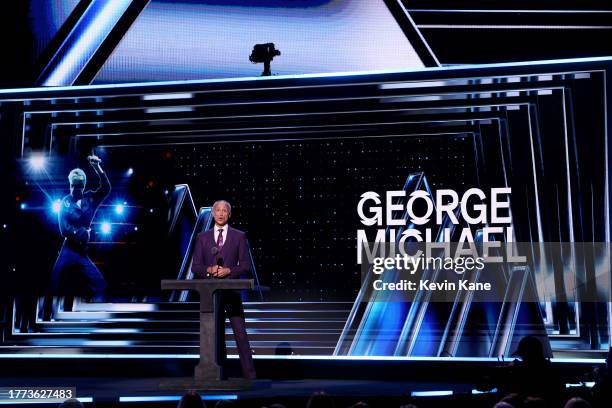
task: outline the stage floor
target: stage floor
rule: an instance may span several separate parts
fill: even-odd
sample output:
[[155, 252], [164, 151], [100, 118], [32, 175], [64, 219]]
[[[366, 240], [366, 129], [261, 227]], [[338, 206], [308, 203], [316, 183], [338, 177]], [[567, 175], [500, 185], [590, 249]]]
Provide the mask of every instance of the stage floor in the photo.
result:
[[[338, 407], [349, 406], [360, 400], [368, 401], [371, 406], [398, 407], [403, 404], [418, 402], [418, 406], [438, 406], [432, 401], [447, 398], [466, 398], [472, 406], [490, 406], [497, 396], [494, 392], [484, 393], [480, 391], [495, 389], [495, 384], [486, 379], [503, 365], [499, 362], [467, 361], [385, 361], [343, 360], [255, 359], [259, 380], [255, 381], [252, 389], [232, 391], [202, 390], [201, 394], [208, 400], [233, 399], [240, 401], [239, 407], [260, 407], [279, 401], [290, 407], [303, 407], [307, 398], [314, 392], [323, 390], [338, 400]], [[94, 403], [96, 407], [105, 406], [150, 406], [173, 407], [187, 388], [165, 389], [161, 384], [174, 380], [189, 379], [197, 359], [149, 358], [91, 358], [75, 355], [71, 358], [0, 358], [0, 387], [75, 387], [78, 397]], [[577, 382], [593, 369], [591, 364], [558, 364], [554, 364], [568, 383]], [[240, 373], [238, 359], [230, 358], [227, 363], [227, 372], [230, 377], [238, 377]]]
[[[340, 406], [349, 405], [361, 400], [372, 403], [383, 398], [396, 406], [423, 398], [461, 394], [473, 397], [473, 384], [463, 383], [450, 384], [417, 382], [356, 380], [307, 380], [255, 380], [253, 389], [240, 391], [198, 390], [205, 400], [214, 401], [225, 399], [237, 400], [241, 406], [257, 406], [279, 402], [290, 405], [303, 406], [303, 402], [313, 393], [323, 390], [340, 402]], [[124, 404], [137, 405], [175, 406], [185, 390], [168, 390], [160, 388], [160, 384], [170, 379], [166, 377], [144, 378], [124, 378], [102, 377], [97, 378], [75, 377], [37, 377], [1, 378], [0, 387], [74, 387], [77, 391], [77, 396], [87, 402], [93, 402], [98, 406], [115, 406]], [[483, 394], [476, 397], [481, 399], [495, 396]]]

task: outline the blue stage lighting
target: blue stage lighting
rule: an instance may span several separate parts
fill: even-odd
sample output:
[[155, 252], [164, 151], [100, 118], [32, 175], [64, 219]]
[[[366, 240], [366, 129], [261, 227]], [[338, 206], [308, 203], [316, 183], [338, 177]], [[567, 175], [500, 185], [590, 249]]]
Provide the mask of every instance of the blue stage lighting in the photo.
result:
[[103, 234], [107, 234], [111, 232], [111, 224], [108, 222], [102, 222], [101, 227], [101, 231]]
[[453, 391], [451, 390], [444, 390], [440, 391], [415, 391], [411, 392], [411, 396], [414, 397], [427, 397], [446, 396], [453, 395]]
[[472, 389], [471, 393], [474, 395], [487, 394], [492, 393], [496, 393], [498, 392], [497, 388], [491, 388], [493, 389], [485, 390]]
[[25, 210], [27, 206], [27, 204], [25, 203], [21, 203], [20, 205], [20, 209], [23, 210]]
[[115, 207], [115, 213], [119, 215], [122, 215], [124, 212], [125, 208], [123, 204], [116, 204]]
[[43, 170], [45, 166], [45, 161], [46, 163], [45, 157], [41, 154], [33, 154], [29, 159], [29, 164], [32, 170], [39, 171]]
[[[119, 402], [152, 402], [175, 401], [181, 401], [181, 396], [161, 396], [124, 396], [119, 398]], [[237, 400], [239, 396], [228, 394], [221, 394], [217, 395], [201, 395], [202, 400]]]
[[57, 214], [58, 213], [60, 212], [61, 206], [61, 200], [57, 199], [58, 200], [53, 201], [52, 206], [52, 211]]
[[127, 177], [128, 176], [131, 176], [134, 172], [133, 168], [129, 168], [126, 172]]

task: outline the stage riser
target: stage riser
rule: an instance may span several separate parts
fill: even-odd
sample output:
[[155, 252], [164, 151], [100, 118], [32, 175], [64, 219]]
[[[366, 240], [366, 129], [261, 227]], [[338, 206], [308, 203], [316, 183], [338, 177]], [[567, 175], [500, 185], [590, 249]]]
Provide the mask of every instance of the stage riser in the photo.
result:
[[[158, 352], [162, 353], [197, 354], [199, 343], [199, 313], [194, 302], [160, 303], [133, 303], [117, 304], [83, 303], [78, 301], [73, 304], [60, 305], [48, 316], [41, 312], [28, 333], [6, 333], [4, 345], [10, 345], [11, 352], [25, 351], [32, 347], [51, 347], [68, 350], [90, 348], [97, 353], [112, 347], [111, 353], [119, 353], [126, 347], [147, 354]], [[284, 302], [256, 303], [245, 302], [245, 313], [251, 346], [256, 355], [274, 355], [278, 352], [310, 356], [332, 354], [350, 311], [351, 302], [306, 302], [302, 303]], [[229, 354], [236, 353], [233, 333], [227, 319], [224, 330]], [[276, 351], [279, 346], [283, 349]]]
[[[81, 331], [114, 330], [120, 334], [122, 329], [126, 332], [133, 330], [139, 330], [143, 332], [164, 332], [199, 331], [199, 320], [195, 321], [158, 321], [136, 322], [62, 322], [42, 323], [36, 324], [37, 332], [44, 333], [68, 333]], [[296, 319], [284, 321], [270, 320], [254, 320], [246, 318], [246, 322], [249, 329], [258, 330], [264, 329], [273, 330], [290, 330], [294, 328], [299, 328], [299, 330], [310, 331], [317, 330], [324, 331], [341, 329], [345, 321], [339, 320], [331, 321], [322, 320], [318, 321], [314, 320], [298, 320]]]
[[[43, 347], [80, 348], [87, 347], [99, 353], [113, 346], [111, 353], [118, 353], [126, 347], [131, 347], [131, 352], [156, 353], [198, 354], [199, 340], [199, 314], [193, 303], [105, 304], [76, 303], [70, 311], [57, 310], [52, 315], [52, 321], [38, 319], [31, 333], [9, 335], [12, 345], [25, 350], [32, 346]], [[301, 303], [247, 303], [245, 307], [249, 338], [255, 355], [293, 354], [307, 356], [318, 356], [332, 355], [349, 313], [351, 304], [339, 302]], [[468, 341], [489, 344], [491, 336], [489, 327], [474, 328]], [[229, 354], [236, 354], [233, 332], [227, 320], [224, 333]], [[438, 342], [446, 335], [442, 327], [432, 328], [426, 333], [422, 332], [429, 341]], [[378, 340], [386, 338], [392, 341], [399, 335], [395, 331], [379, 332], [375, 336]], [[529, 330], [529, 327], [517, 327], [516, 330]]]
[[[54, 321], [72, 321], [76, 320], [85, 321], [104, 321], [110, 319], [118, 321], [134, 319], [165, 320], [196, 320], [200, 317], [198, 311], [194, 310], [184, 311], [180, 310], [174, 311], [131, 312], [112, 312], [108, 313], [100, 312], [58, 312], [53, 317]], [[310, 310], [280, 311], [270, 310], [245, 310], [245, 315], [247, 318], [268, 319], [298, 319], [335, 320], [344, 319], [349, 315], [350, 308], [343, 310]]]

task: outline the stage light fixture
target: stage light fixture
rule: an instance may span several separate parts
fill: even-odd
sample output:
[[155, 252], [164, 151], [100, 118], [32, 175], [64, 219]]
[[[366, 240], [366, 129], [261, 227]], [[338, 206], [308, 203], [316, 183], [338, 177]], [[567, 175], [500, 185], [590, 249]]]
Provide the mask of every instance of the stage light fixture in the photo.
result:
[[448, 396], [453, 395], [453, 391], [451, 390], [444, 390], [440, 391], [415, 391], [411, 392], [411, 396], [414, 397], [429, 397]]
[[23, 210], [25, 210], [27, 207], [26, 203], [21, 203], [20, 205], [20, 209]]
[[125, 209], [124, 204], [116, 204], [115, 207], [115, 212], [117, 215], [121, 215], [123, 214]]
[[129, 168], [126, 172], [126, 175], [129, 176], [133, 175], [134, 171], [133, 168]]
[[255, 44], [249, 59], [253, 63], [264, 63], [264, 70], [261, 76], [271, 76], [271, 62], [276, 56], [280, 56], [281, 54], [280, 50], [276, 49], [274, 43], [266, 43], [264, 44]]
[[62, 200], [58, 199], [54, 201], [53, 200], [52, 207], [52, 211], [57, 214], [58, 213], [60, 212], [61, 206], [61, 201]]
[[101, 232], [104, 234], [109, 234], [111, 231], [111, 224], [108, 222], [102, 222], [101, 227]]
[[45, 157], [41, 154], [33, 154], [29, 159], [29, 163], [32, 170], [39, 171], [43, 170], [45, 166], [45, 161], [46, 163]]

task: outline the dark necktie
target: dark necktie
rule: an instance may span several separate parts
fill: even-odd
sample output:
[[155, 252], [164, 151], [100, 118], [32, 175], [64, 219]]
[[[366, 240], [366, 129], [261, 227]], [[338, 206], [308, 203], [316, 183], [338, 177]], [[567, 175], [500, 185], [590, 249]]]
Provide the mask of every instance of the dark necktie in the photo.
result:
[[218, 229], [218, 236], [217, 241], [217, 245], [220, 249], [222, 247], [224, 243], [223, 234], [223, 229]]

